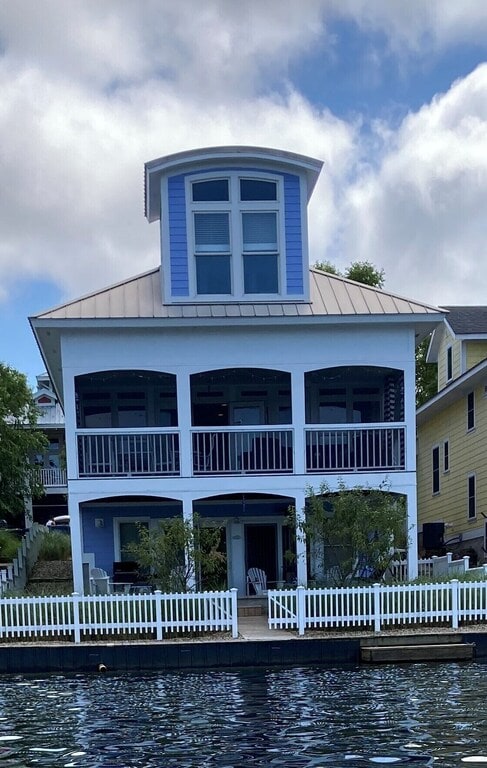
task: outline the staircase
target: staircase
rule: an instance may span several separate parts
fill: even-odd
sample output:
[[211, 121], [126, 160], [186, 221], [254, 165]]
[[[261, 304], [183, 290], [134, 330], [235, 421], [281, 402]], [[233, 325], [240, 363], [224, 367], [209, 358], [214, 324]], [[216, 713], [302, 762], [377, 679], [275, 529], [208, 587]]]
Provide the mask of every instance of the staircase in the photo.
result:
[[432, 634], [430, 635], [407, 635], [385, 636], [362, 639], [360, 645], [360, 655], [362, 663], [396, 663], [446, 661], [458, 661], [471, 660], [475, 658], [475, 643], [465, 643], [461, 634]]
[[267, 616], [267, 597], [246, 597], [244, 598], [239, 598], [237, 602], [238, 610], [238, 618], [245, 618], [253, 616]]

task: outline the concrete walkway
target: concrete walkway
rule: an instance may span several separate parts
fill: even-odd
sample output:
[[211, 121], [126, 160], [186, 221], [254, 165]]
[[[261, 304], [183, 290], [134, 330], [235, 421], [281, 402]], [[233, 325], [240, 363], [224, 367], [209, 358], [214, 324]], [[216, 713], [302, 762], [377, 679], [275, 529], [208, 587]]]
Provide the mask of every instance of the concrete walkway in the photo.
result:
[[296, 639], [296, 632], [283, 630], [269, 629], [267, 616], [263, 615], [261, 616], [246, 616], [239, 618], [238, 623], [239, 635], [239, 639], [252, 641], [287, 640]]

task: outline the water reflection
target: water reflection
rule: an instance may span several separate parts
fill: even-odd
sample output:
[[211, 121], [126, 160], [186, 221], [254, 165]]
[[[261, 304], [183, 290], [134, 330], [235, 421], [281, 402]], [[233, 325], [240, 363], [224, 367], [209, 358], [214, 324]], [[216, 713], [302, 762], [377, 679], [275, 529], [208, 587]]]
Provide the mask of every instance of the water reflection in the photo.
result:
[[377, 765], [418, 766], [436, 765], [444, 767], [487, 764], [487, 724], [484, 712], [487, 666], [468, 664], [389, 666], [369, 668], [297, 668], [89, 676], [11, 677], [0, 680], [0, 766], [63, 766], [67, 768], [198, 767], [281, 766], [312, 768], [332, 766], [355, 768]]

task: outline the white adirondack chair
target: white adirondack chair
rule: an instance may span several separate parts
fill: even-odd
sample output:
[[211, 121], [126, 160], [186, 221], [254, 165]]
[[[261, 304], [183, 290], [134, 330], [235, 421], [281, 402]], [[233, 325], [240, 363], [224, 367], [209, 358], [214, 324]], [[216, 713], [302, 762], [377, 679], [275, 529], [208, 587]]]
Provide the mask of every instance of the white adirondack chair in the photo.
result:
[[250, 594], [250, 586], [252, 586], [255, 593], [258, 596], [267, 595], [267, 577], [265, 571], [259, 568], [249, 568], [247, 576], [247, 593]]

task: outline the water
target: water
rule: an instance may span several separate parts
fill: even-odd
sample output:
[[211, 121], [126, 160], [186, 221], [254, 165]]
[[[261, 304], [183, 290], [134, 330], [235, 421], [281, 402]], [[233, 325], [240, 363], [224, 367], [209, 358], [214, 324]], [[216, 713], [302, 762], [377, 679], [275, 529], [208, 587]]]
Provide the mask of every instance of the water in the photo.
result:
[[487, 665], [474, 663], [369, 667], [256, 669], [165, 673], [35, 677], [21, 676], [0, 678], [0, 767], [133, 768], [206, 766], [231, 767], [283, 766], [315, 768], [333, 766], [355, 768], [378, 765], [443, 767], [487, 764]]

